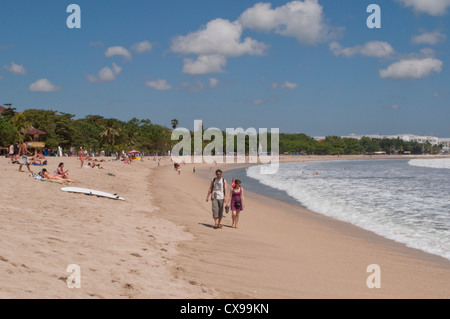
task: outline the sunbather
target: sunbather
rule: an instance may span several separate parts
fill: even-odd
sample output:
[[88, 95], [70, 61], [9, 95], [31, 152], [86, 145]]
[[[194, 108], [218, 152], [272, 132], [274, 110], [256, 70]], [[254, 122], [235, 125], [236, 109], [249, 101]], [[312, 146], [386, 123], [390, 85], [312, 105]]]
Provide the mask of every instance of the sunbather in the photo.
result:
[[66, 182], [75, 182], [75, 181], [68, 178], [65, 178], [57, 176], [53, 176], [44, 168], [41, 172], [41, 177], [42, 175], [45, 179], [56, 180]]

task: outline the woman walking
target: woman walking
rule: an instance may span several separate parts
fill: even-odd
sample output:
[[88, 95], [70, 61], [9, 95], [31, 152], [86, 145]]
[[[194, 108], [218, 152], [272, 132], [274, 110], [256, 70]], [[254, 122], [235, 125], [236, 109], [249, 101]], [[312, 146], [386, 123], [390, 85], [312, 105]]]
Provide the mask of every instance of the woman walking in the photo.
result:
[[239, 215], [241, 211], [243, 211], [245, 206], [244, 197], [244, 190], [242, 186], [241, 185], [241, 181], [236, 179], [234, 188], [230, 193], [229, 201], [228, 202], [230, 205], [232, 213], [232, 228], [238, 228]]

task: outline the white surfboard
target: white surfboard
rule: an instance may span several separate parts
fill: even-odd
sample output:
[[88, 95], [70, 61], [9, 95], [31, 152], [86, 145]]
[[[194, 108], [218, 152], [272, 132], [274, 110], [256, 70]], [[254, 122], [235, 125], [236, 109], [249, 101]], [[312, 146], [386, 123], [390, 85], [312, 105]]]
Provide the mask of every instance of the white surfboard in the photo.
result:
[[116, 194], [109, 193], [97, 190], [85, 188], [73, 187], [64, 187], [60, 189], [63, 190], [61, 191], [76, 193], [80, 193], [88, 195], [93, 196], [105, 197], [118, 200], [126, 200]]

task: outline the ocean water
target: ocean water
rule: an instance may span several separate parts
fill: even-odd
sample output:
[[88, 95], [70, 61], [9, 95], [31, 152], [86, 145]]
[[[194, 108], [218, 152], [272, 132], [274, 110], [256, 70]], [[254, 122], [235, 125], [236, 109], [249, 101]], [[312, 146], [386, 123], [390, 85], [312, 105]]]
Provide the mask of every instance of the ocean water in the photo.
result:
[[410, 247], [441, 256], [450, 260], [450, 159], [415, 159], [409, 160], [332, 161], [328, 162], [281, 163], [278, 173], [274, 175], [261, 175], [259, 166], [246, 168], [247, 184], [252, 184], [251, 190], [258, 191], [257, 183], [264, 188], [270, 187], [280, 199], [294, 201], [318, 213], [353, 224], [376, 233], [382, 236], [405, 244]]

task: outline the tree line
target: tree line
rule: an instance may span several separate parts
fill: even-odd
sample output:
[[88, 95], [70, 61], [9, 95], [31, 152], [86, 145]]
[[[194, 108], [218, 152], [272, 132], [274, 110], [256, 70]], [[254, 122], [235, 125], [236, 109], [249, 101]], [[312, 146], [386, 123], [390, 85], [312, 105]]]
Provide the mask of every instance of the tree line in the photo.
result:
[[68, 151], [72, 148], [82, 147], [87, 150], [98, 152], [103, 151], [110, 153], [119, 153], [123, 150], [127, 151], [133, 149], [151, 153], [162, 153], [168, 151], [171, 134], [171, 129], [151, 122], [149, 119], [140, 119], [134, 118], [128, 121], [123, 121], [112, 118], [105, 118], [99, 115], [89, 115], [80, 119], [74, 119], [76, 115], [49, 110], [42, 110], [30, 109], [17, 114], [14, 109], [8, 108], [0, 115], [0, 145], [6, 147], [17, 141], [21, 142], [31, 138], [25, 134], [28, 128], [34, 127], [46, 133], [38, 139], [45, 143], [47, 148], [55, 149], [59, 146]]
[[337, 136], [327, 136], [325, 139], [318, 141], [304, 134], [280, 134], [280, 153], [286, 153], [320, 155], [349, 155], [372, 154], [379, 152], [384, 152], [387, 154], [402, 154], [406, 153], [415, 154], [438, 154], [442, 149], [443, 145], [432, 145], [428, 142], [424, 143], [420, 143], [413, 141], [405, 141], [399, 138], [395, 139], [362, 137], [361, 139], [341, 137]]
[[[47, 133], [39, 137], [41, 141], [45, 142], [48, 149], [56, 149], [59, 145], [66, 152], [73, 148], [83, 147], [88, 150], [98, 152], [118, 153], [135, 149], [143, 152], [165, 154], [179, 141], [171, 141], [172, 130], [178, 126], [178, 120], [172, 119], [169, 127], [153, 123], [148, 119], [140, 119], [134, 118], [128, 121], [123, 121], [98, 115], [89, 115], [80, 119], [75, 119], [75, 115], [51, 110], [28, 109], [23, 112], [16, 112], [14, 108], [9, 107], [0, 114], [0, 146], [7, 147], [15, 142], [21, 142], [31, 138], [25, 135], [27, 129], [33, 127]], [[304, 134], [293, 134], [279, 133], [279, 154], [340, 155], [372, 154], [382, 151], [388, 154], [407, 152], [413, 154], [433, 153], [437, 154], [441, 151], [442, 145], [433, 146], [429, 143], [407, 142], [400, 139], [375, 138], [363, 137], [359, 139], [328, 136], [324, 140], [318, 141]], [[249, 151], [249, 137], [246, 136], [246, 150]], [[203, 148], [209, 141], [202, 141]], [[271, 138], [270, 134], [267, 139], [270, 145]], [[269, 144], [268, 150], [272, 149]]]

